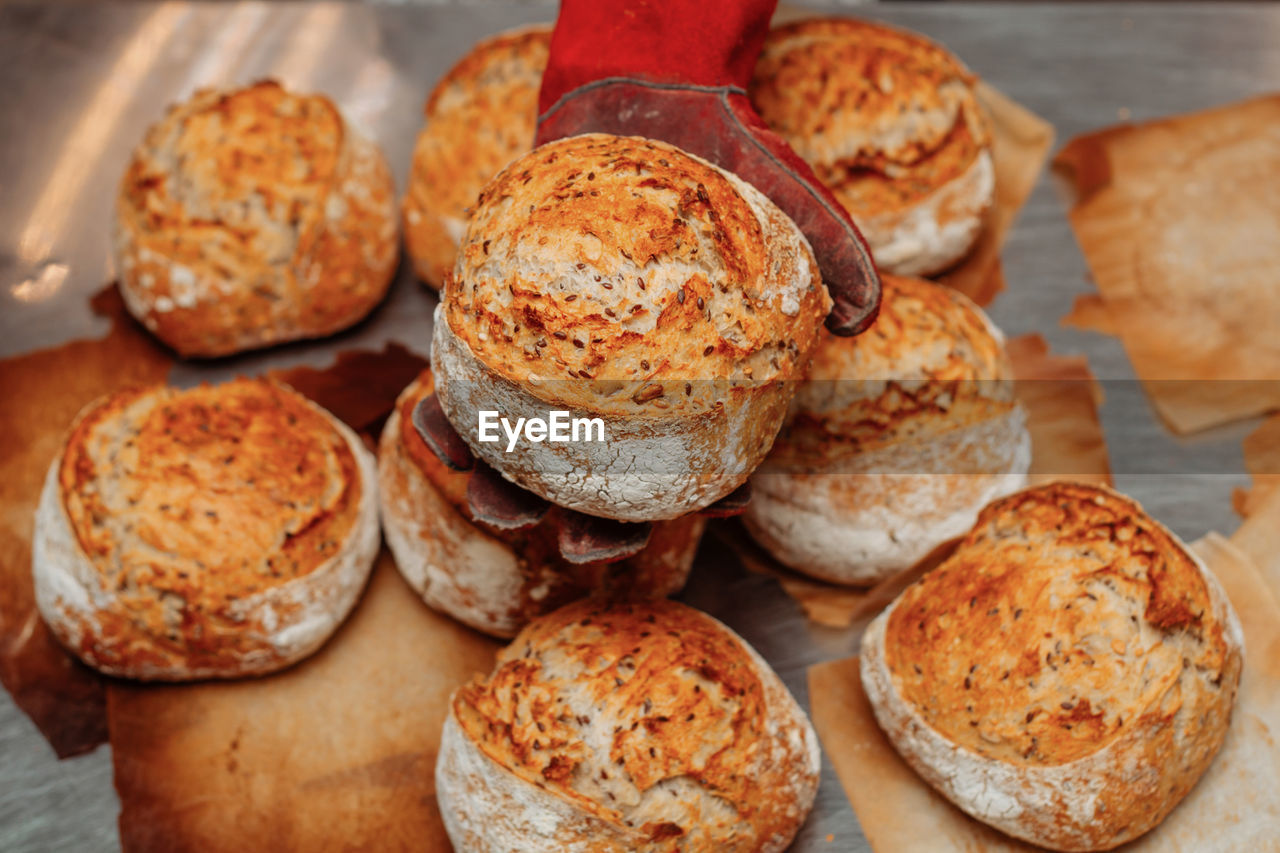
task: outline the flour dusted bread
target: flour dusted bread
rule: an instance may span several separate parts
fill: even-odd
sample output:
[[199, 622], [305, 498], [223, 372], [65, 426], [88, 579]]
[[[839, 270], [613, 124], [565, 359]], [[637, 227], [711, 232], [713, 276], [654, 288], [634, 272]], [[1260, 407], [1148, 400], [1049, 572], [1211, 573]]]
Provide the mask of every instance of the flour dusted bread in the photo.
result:
[[975, 96], [975, 77], [948, 50], [918, 35], [879, 24], [846, 18], [818, 18], [785, 25], [770, 31], [754, 73], [750, 96], [764, 119], [805, 159], [857, 222], [882, 271], [926, 276], [946, 269], [968, 253], [981, 229], [983, 216], [994, 200], [994, 175], [989, 127]]
[[835, 583], [869, 585], [914, 565], [940, 545], [967, 532], [981, 508], [994, 498], [1023, 486], [1031, 458], [1024, 412], [1014, 398], [1012, 374], [1002, 335], [973, 302], [950, 288], [919, 279], [884, 275], [880, 314], [870, 329], [854, 339], [825, 334], [794, 402], [791, 417], [765, 463], [752, 478], [753, 498], [743, 519], [750, 533], [784, 565]]
[[657, 600], [633, 604], [575, 603], [531, 623], [499, 657], [494, 671], [456, 691], [446, 722], [436, 772], [439, 806], [451, 839], [458, 850], [547, 851], [780, 851], [786, 847], [807, 815], [815, 796], [819, 766], [818, 744], [811, 725], [779, 679], [746, 643], [713, 618], [672, 601]]
[[469, 508], [465, 494], [470, 473], [450, 471], [425, 444], [410, 421], [414, 406], [435, 387], [428, 369], [402, 393], [383, 431], [379, 454], [379, 490], [383, 528], [399, 570], [426, 603], [479, 630], [501, 637], [511, 637], [532, 618], [594, 592], [633, 597], [662, 597], [677, 592], [684, 586], [706, 521], [696, 514], [655, 524], [646, 547], [631, 558], [611, 563], [574, 564], [562, 558], [557, 540], [557, 520], [554, 513], [530, 529], [503, 531], [475, 519]]
[[33, 549], [34, 592], [41, 615], [60, 641], [87, 664], [107, 674], [139, 679], [175, 681], [259, 674], [279, 669], [315, 651], [346, 617], [363, 587], [379, 545], [375, 462], [351, 430], [292, 390], [267, 380], [243, 380], [185, 390], [160, 387], [120, 392], [89, 405], [77, 417], [62, 453], [50, 467], [37, 511]]
[[[815, 346], [831, 302], [807, 242], [793, 223], [758, 191], [727, 173], [664, 142], [588, 134], [552, 142], [517, 160], [485, 188], [438, 311], [432, 345], [437, 394], [448, 419], [478, 455], [513, 482], [564, 507], [627, 522], [670, 519], [705, 507], [740, 486], [765, 455], [783, 420], [795, 383]], [[521, 443], [512, 454], [500, 443], [479, 442], [478, 420], [482, 409], [510, 418], [547, 418], [551, 409], [603, 420], [606, 441]]]
[[331, 101], [320, 95], [294, 95], [270, 81], [231, 91], [201, 90], [149, 129], [127, 168], [117, 200], [114, 242], [121, 293], [130, 312], [163, 341], [183, 356], [212, 357], [297, 339], [329, 335], [361, 320], [384, 296], [396, 267], [398, 243], [393, 184], [386, 160], [376, 146], [349, 127]]
[[951, 557], [908, 589], [868, 627], [862, 641], [861, 678], [878, 721], [898, 751], [922, 777], [968, 814], [1019, 838], [1057, 850], [1111, 849], [1159, 824], [1196, 783], [1220, 747], [1228, 725], [1243, 665], [1242, 626], [1214, 577], [1192, 552], [1130, 499], [1104, 488], [1057, 482], [1014, 494], [990, 505]]
[[537, 25], [500, 33], [476, 44], [434, 87], [425, 106], [425, 124], [415, 143], [408, 187], [403, 204], [403, 223], [406, 247], [419, 277], [432, 288], [441, 289], [446, 274], [452, 269], [469, 214], [484, 186], [506, 165], [532, 148], [536, 126], [538, 93], [549, 50], [550, 26]]

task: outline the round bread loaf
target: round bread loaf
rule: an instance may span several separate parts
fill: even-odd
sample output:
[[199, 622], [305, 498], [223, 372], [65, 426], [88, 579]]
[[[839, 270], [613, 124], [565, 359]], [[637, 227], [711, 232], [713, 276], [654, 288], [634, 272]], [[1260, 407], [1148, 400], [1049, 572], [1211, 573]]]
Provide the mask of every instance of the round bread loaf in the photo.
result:
[[952, 556], [908, 589], [870, 624], [862, 640], [861, 678], [878, 721], [898, 751], [921, 776], [965, 812], [1020, 839], [1062, 851], [1111, 849], [1157, 826], [1195, 784], [1223, 743], [1244, 662], [1242, 626], [1213, 575], [1187, 547], [1131, 500], [1105, 488], [1059, 482], [1015, 494], [988, 506]]
[[432, 91], [425, 106], [425, 125], [417, 137], [403, 209], [403, 223], [406, 246], [419, 277], [432, 288], [442, 289], [446, 275], [453, 267], [469, 214], [482, 189], [507, 164], [533, 147], [540, 81], [547, 62], [551, 27], [538, 25], [504, 32], [481, 41], [446, 74]]
[[428, 448], [410, 422], [414, 406], [434, 389], [431, 372], [427, 369], [401, 395], [383, 431], [379, 453], [379, 490], [383, 528], [400, 572], [428, 605], [488, 634], [510, 638], [531, 619], [596, 591], [627, 597], [662, 597], [679, 591], [685, 585], [706, 521], [697, 514], [655, 524], [647, 546], [633, 557], [612, 563], [573, 564], [560, 556], [557, 525], [552, 515], [527, 530], [500, 530], [473, 517], [465, 495], [470, 474], [449, 470]]
[[266, 380], [242, 380], [185, 390], [161, 387], [121, 392], [90, 404], [78, 415], [61, 454], [49, 470], [37, 510], [33, 546], [35, 597], [41, 614], [57, 638], [85, 663], [107, 674], [139, 679], [174, 681], [254, 675], [277, 670], [314, 652], [347, 616], [363, 587], [379, 548], [375, 461], [348, 427], [292, 390]]
[[1015, 400], [1011, 369], [1000, 332], [977, 306], [955, 290], [923, 280], [883, 275], [881, 312], [870, 329], [854, 339], [825, 335], [792, 406], [792, 416], [763, 466], [752, 476], [753, 496], [743, 520], [752, 535], [784, 565], [825, 580], [852, 585], [870, 585], [918, 563], [939, 545], [968, 531], [981, 508], [994, 498], [1023, 487], [1030, 462], [1030, 440], [1023, 410]]
[[121, 293], [129, 310], [154, 334], [184, 357], [213, 357], [297, 339], [326, 336], [358, 322], [376, 306], [387, 291], [397, 263], [398, 242], [393, 183], [385, 158], [375, 145], [353, 131], [327, 97], [293, 95], [270, 81], [232, 91], [201, 90], [150, 128], [127, 168], [117, 199], [114, 242]]
[[[589, 514], [626, 521], [668, 520], [707, 506], [741, 485], [766, 454], [785, 416], [796, 383], [815, 346], [831, 302], [807, 242], [794, 223], [753, 187], [716, 167], [659, 141], [586, 134], [549, 143], [513, 163], [485, 189], [437, 311], [432, 350], [438, 397], [450, 422], [478, 455], [510, 480], [556, 504]], [[554, 410], [601, 420], [605, 441], [522, 442], [509, 454], [506, 441], [480, 442], [479, 417], [486, 409], [510, 420], [544, 418]]]
[[741, 638], [709, 616], [668, 600], [623, 605], [581, 601], [532, 622], [498, 658], [494, 671], [455, 692], [446, 720], [436, 770], [437, 795], [446, 830], [458, 850], [548, 851], [762, 851], [780, 851], [788, 845], [813, 806], [820, 762], [817, 740], [809, 722], [777, 676]]
[[762, 117], [804, 158], [855, 219], [882, 271], [927, 276], [946, 269], [968, 253], [981, 229], [983, 216], [994, 200], [994, 176], [989, 128], [975, 93], [976, 78], [946, 49], [918, 35], [873, 23], [843, 17], [798, 21], [770, 31], [756, 67], [750, 94]]

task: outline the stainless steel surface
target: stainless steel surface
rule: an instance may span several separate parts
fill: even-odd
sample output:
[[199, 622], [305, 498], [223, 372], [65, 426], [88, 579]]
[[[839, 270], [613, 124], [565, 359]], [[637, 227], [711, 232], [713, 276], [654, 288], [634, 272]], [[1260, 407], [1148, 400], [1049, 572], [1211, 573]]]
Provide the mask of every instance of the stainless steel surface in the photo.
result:
[[[524, 2], [441, 7], [320, 4], [0, 5], [0, 356], [106, 331], [88, 309], [86, 297], [111, 278], [107, 235], [114, 188], [132, 145], [165, 105], [201, 86], [275, 76], [295, 87], [326, 92], [385, 147], [402, 189], [427, 89], [477, 37], [517, 23], [553, 17], [555, 6]], [[1280, 7], [1215, 5], [912, 5], [865, 8], [866, 13], [925, 32], [949, 45], [984, 78], [1055, 124], [1059, 141], [1128, 116], [1137, 120], [1201, 108], [1280, 88]], [[1239, 442], [1252, 424], [1235, 425], [1195, 439], [1174, 439], [1156, 421], [1116, 340], [1057, 327], [1076, 294], [1089, 289], [1084, 265], [1047, 175], [1021, 216], [1003, 255], [1009, 287], [990, 311], [1009, 335], [1042, 331], [1059, 352], [1086, 352], [1109, 392], [1103, 416], [1118, 484], [1186, 538], [1236, 527], [1229, 501], [1231, 487], [1244, 484]], [[110, 850], [118, 847], [109, 750], [59, 763], [7, 695], [0, 696], [0, 850]], [[812, 628], [771, 580], [745, 573], [714, 539], [707, 540], [685, 599], [727, 621], [761, 650], [806, 705], [805, 667], [856, 651], [856, 633]], [[295, 363], [326, 364], [335, 349], [397, 340], [425, 353], [432, 300], [403, 269], [391, 297], [372, 319], [338, 339], [174, 371], [181, 383]], [[827, 768], [815, 811], [796, 844], [796, 850], [863, 850], [867, 847], [841, 789]]]

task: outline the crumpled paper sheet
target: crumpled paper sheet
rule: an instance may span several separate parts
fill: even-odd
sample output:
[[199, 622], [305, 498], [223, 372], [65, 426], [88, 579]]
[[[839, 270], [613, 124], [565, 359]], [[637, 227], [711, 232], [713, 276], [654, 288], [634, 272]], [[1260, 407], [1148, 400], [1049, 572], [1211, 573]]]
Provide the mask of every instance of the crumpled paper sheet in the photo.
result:
[[[1280, 840], [1280, 605], [1256, 568], [1254, 556], [1243, 546], [1211, 533], [1193, 546], [1218, 577], [1241, 618], [1246, 636], [1246, 662], [1230, 728], [1220, 752], [1198, 784], [1162, 824], [1120, 850], [1169, 853], [1195, 853], [1276, 850]], [[860, 681], [858, 657], [818, 665], [809, 669], [809, 691], [814, 725], [873, 850], [889, 853], [1006, 852], [1042, 849], [1008, 837], [965, 815], [924, 782], [904, 763], [877, 725]], [[1280, 553], [1280, 534], [1272, 533], [1269, 554]]]
[[1270, 588], [1274, 597], [1280, 602], [1280, 490], [1272, 490], [1258, 496], [1251, 509], [1250, 514], [1232, 536], [1231, 541], [1251, 556], [1258, 571]]
[[321, 369], [304, 366], [270, 372], [270, 377], [286, 383], [336, 416], [360, 435], [371, 448], [376, 448], [384, 423], [393, 410], [400, 392], [412, 382], [427, 365], [427, 360], [398, 343], [389, 342], [382, 351], [356, 350], [339, 351], [332, 365]]
[[1233, 506], [1241, 516], [1250, 517], [1280, 489], [1280, 416], [1274, 416], [1267, 419], [1244, 439], [1242, 449], [1245, 468], [1252, 477], [1252, 486], [1247, 489], [1236, 489], [1233, 494]]
[[499, 644], [427, 608], [398, 574], [388, 553], [383, 551], [367, 590], [352, 617], [319, 653], [283, 673], [260, 679], [178, 686], [110, 685], [108, 711], [116, 787], [122, 804], [119, 826], [124, 851], [198, 851], [210, 853], [268, 848], [283, 850], [449, 850], [435, 798], [434, 763], [451, 692], [474, 673], [490, 669]]
[[1119, 335], [1156, 409], [1175, 432], [1188, 433], [1280, 408], [1280, 290], [1275, 286], [1280, 260], [1280, 194], [1273, 190], [1280, 178], [1280, 96], [1270, 96], [1143, 124], [1117, 126], [1073, 139], [1054, 159], [1054, 170], [1065, 177], [1074, 198], [1069, 217], [1100, 294], [1080, 299], [1064, 323]]
[[89, 751], [106, 740], [103, 679], [63, 650], [41, 620], [35, 606], [31, 570], [31, 544], [36, 506], [48, 467], [58, 453], [72, 419], [82, 407], [98, 397], [127, 386], [164, 382], [174, 358], [127, 315], [117, 289], [112, 285], [93, 298], [93, 311], [111, 321], [110, 331], [102, 339], [77, 341], [3, 360], [0, 365], [0, 434], [5, 438], [0, 444], [0, 681], [62, 759]]
[[[1014, 369], [1018, 396], [1026, 409], [1033, 450], [1030, 481], [1034, 484], [1061, 478], [1107, 485], [1111, 482], [1109, 458], [1097, 411], [1102, 402], [1101, 390], [1084, 357], [1053, 355], [1042, 337], [1033, 333], [1010, 340], [1007, 347]], [[723, 543], [734, 552], [748, 569], [776, 577], [784, 590], [795, 599], [810, 620], [824, 626], [843, 629], [868, 621], [906, 586], [947, 556], [952, 543], [942, 545], [916, 566], [869, 589], [845, 587], [806, 577], [776, 562], [762, 547], [755, 543], [740, 522], [734, 521], [711, 527]]]
[[1000, 266], [1000, 252], [1017, 216], [1033, 189], [1055, 138], [1052, 125], [987, 84], [980, 81], [977, 87], [978, 99], [991, 121], [993, 141], [992, 150], [995, 178], [995, 202], [987, 213], [981, 234], [969, 255], [954, 268], [936, 277], [940, 281], [964, 293], [980, 305], [987, 306], [1005, 286]]

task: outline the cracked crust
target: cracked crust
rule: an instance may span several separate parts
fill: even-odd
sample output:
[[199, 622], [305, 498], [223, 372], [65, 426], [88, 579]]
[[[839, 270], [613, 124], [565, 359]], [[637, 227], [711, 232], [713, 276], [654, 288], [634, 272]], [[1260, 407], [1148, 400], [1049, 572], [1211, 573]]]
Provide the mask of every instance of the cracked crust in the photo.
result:
[[126, 170], [117, 199], [114, 244], [122, 296], [131, 313], [161, 340], [185, 357], [214, 357], [291, 340], [326, 336], [362, 320], [384, 297], [397, 265], [398, 241], [393, 182], [386, 160], [374, 144], [353, 131], [327, 97], [292, 95], [272, 81], [230, 91], [201, 90], [149, 129]]
[[994, 172], [989, 127], [975, 96], [975, 76], [944, 48], [918, 35], [879, 24], [847, 18], [820, 18], [788, 24], [770, 31], [755, 70], [750, 95], [765, 121], [786, 139], [853, 216], [883, 270], [900, 274], [932, 275], [954, 264], [971, 249], [994, 197]]
[[854, 339], [825, 335], [793, 404], [791, 420], [779, 436], [765, 464], [753, 476], [753, 499], [743, 519], [748, 531], [780, 561], [795, 570], [837, 583], [868, 586], [914, 565], [941, 544], [965, 533], [988, 501], [1025, 486], [1031, 447], [1023, 410], [1015, 400], [1011, 369], [1000, 332], [977, 306], [953, 289], [922, 280], [885, 274], [880, 315], [870, 329]]
[[788, 845], [813, 805], [819, 768], [818, 742], [810, 724], [776, 675], [741, 638], [710, 617], [679, 604], [662, 600], [628, 605], [580, 602], [532, 622], [500, 656], [492, 674], [469, 683], [454, 695], [436, 770], [441, 811], [452, 842], [461, 849], [608, 851], [780, 851]]
[[983, 510], [975, 527], [948, 560], [908, 589], [871, 624], [862, 640], [862, 680], [878, 721], [898, 751], [921, 776], [965, 812], [1016, 837], [1058, 850], [1111, 849], [1150, 830], [1178, 804], [1206, 769], [1225, 737], [1243, 663], [1243, 634], [1238, 619], [1213, 575], [1175, 536], [1144, 513], [1136, 503], [1106, 488], [1057, 482], [1006, 497]]
[[234, 677], [275, 671], [313, 653], [347, 616], [367, 578], [379, 545], [375, 462], [349, 428], [292, 390], [265, 380], [241, 380], [183, 391], [164, 387], [124, 391], [93, 403], [79, 414], [61, 454], [49, 470], [37, 513], [33, 549], [33, 569], [37, 607], [59, 641], [90, 666], [108, 674], [138, 679], [174, 681]]
[[425, 108], [425, 124], [415, 143], [408, 187], [402, 210], [406, 246], [419, 277], [433, 289], [443, 288], [446, 274], [453, 268], [470, 209], [487, 183], [506, 165], [532, 148], [536, 126], [538, 93], [549, 50], [550, 25], [542, 24], [504, 32], [479, 42], [445, 75], [432, 91]]
[[[674, 518], [709, 505], [738, 487], [763, 458], [781, 425], [797, 379], [815, 346], [830, 301], [808, 244], [793, 223], [759, 192], [730, 174], [662, 142], [594, 134], [551, 142], [512, 164], [484, 192], [438, 311], [432, 350], [441, 402], [450, 421], [478, 455], [509, 479], [555, 503], [593, 515], [632, 521]], [[518, 456], [477, 440], [480, 409], [494, 409], [506, 417], [544, 417], [550, 408], [605, 420], [607, 442], [526, 444]]]
[[615, 563], [570, 564], [559, 555], [556, 524], [549, 519], [526, 531], [501, 531], [473, 518], [465, 500], [469, 474], [447, 470], [412, 428], [410, 414], [418, 401], [434, 389], [430, 371], [426, 370], [401, 395], [383, 433], [379, 453], [379, 485], [384, 531], [401, 573], [427, 604], [485, 633], [509, 638], [533, 618], [597, 591], [625, 597], [663, 597], [684, 587], [706, 520], [696, 515], [655, 524], [648, 546], [635, 556]]

